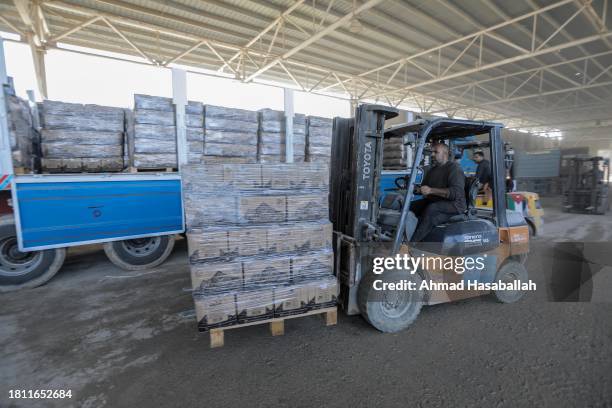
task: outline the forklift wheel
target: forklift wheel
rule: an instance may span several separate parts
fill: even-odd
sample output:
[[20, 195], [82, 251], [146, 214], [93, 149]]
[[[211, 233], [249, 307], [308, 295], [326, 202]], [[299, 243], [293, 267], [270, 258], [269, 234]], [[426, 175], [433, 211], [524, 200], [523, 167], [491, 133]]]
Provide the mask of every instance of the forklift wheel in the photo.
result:
[[[507, 260], [501, 267], [498, 272], [495, 281], [500, 282], [509, 283], [517, 280], [525, 284], [528, 280], [528, 273], [525, 266], [515, 260]], [[525, 292], [521, 290], [498, 290], [493, 292], [493, 294], [498, 301], [502, 303], [512, 303], [521, 299]]]
[[111, 262], [120, 268], [130, 271], [138, 271], [156, 267], [165, 261], [173, 250], [175, 239], [174, 235], [166, 235], [164, 236], [158, 236], [119, 241], [108, 242], [104, 244], [104, 251]]
[[511, 259], [513, 259], [519, 262], [521, 265], [525, 265], [528, 259], [528, 253], [522, 253], [524, 254], [516, 255], [512, 256]]
[[[369, 323], [381, 332], [394, 333], [405, 329], [412, 324], [420, 312], [424, 299], [424, 292], [419, 289], [422, 279], [418, 274], [414, 274], [401, 270], [389, 270], [380, 275], [369, 273], [360, 281], [358, 292], [358, 303], [361, 314]], [[396, 283], [404, 281], [414, 282], [417, 290], [391, 290], [381, 291], [373, 289], [373, 285], [376, 280], [380, 280], [385, 283]]]
[[64, 261], [66, 252], [66, 248], [48, 249], [48, 250], [24, 252], [19, 251], [14, 221], [12, 216], [8, 216], [0, 218], [0, 292], [4, 292], [36, 287], [47, 283], [60, 269]]

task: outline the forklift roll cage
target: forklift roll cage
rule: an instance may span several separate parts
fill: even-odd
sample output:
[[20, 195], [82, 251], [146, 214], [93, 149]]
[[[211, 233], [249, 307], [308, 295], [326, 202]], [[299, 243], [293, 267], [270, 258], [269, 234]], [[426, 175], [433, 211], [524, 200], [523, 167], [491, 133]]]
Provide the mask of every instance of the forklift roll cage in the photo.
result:
[[[405, 195], [404, 203], [411, 203], [417, 170], [423, 158], [424, 145], [429, 141], [442, 141], [479, 135], [488, 134], [491, 153], [494, 199], [494, 217], [498, 227], [507, 227], [504, 177], [505, 173], [504, 154], [504, 146], [501, 136], [501, 129], [504, 125], [494, 122], [474, 121], [443, 118], [423, 119], [408, 123], [394, 126], [385, 130], [384, 134], [400, 136], [407, 133], [415, 133], [417, 149]], [[409, 205], [402, 207], [400, 222], [394, 236], [394, 241], [392, 249], [392, 255], [398, 252], [402, 242], [405, 225], [409, 210]]]

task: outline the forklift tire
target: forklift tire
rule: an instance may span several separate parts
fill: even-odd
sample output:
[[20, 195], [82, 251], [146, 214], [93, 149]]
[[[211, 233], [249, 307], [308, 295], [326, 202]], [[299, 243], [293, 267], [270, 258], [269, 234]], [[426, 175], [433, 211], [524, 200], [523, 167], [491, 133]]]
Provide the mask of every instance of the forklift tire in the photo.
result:
[[519, 262], [521, 265], [525, 265], [527, 263], [528, 257], [528, 253], [522, 253], [524, 254], [516, 255], [512, 256], [511, 258]]
[[[366, 320], [379, 331], [387, 333], [394, 333], [404, 330], [413, 323], [419, 314], [424, 301], [424, 291], [417, 289], [421, 286], [422, 279], [420, 275], [401, 270], [388, 270], [380, 275], [369, 273], [360, 281], [358, 292], [358, 303], [361, 314]], [[374, 290], [373, 285], [376, 280], [380, 280], [385, 283], [400, 282], [404, 280], [415, 283], [416, 290]]]
[[51, 249], [39, 251], [21, 252], [18, 248], [16, 232], [13, 216], [0, 217], [0, 292], [5, 292], [37, 287], [47, 283], [60, 269], [65, 259], [66, 248]]
[[174, 235], [165, 235], [125, 240], [108, 242], [104, 244], [104, 250], [107, 256], [112, 263], [122, 269], [130, 271], [137, 271], [149, 269], [157, 266], [163, 263], [171, 253], [174, 247], [175, 241]]
[[[528, 273], [524, 265], [515, 260], [509, 259], [501, 266], [496, 275], [495, 282], [502, 282], [509, 283], [516, 280], [525, 283], [528, 281]], [[496, 290], [492, 292], [494, 296], [500, 303], [513, 303], [521, 299], [525, 292], [521, 290]]]

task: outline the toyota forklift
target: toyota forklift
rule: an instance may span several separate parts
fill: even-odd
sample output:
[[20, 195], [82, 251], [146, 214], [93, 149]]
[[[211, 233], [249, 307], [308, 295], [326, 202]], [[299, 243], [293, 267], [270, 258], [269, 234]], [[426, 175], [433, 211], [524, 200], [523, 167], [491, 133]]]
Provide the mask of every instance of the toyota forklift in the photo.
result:
[[[499, 302], [510, 303], [520, 300], [524, 293], [524, 285], [517, 285], [517, 290], [486, 290], [476, 289], [457, 291], [423, 288], [422, 282], [453, 283], [470, 280], [480, 283], [528, 283], [528, 274], [522, 262], [529, 251], [529, 230], [522, 213], [506, 209], [504, 147], [500, 132], [502, 125], [497, 123], [444, 118], [424, 119], [385, 128], [385, 121], [398, 115], [398, 109], [372, 104], [363, 104], [356, 109], [354, 119], [335, 118], [333, 126], [332, 155], [330, 174], [330, 214], [334, 229], [335, 272], [340, 282], [340, 302], [347, 315], [361, 314], [372, 326], [383, 332], [396, 332], [407, 328], [417, 317], [423, 305], [433, 305], [492, 293]], [[420, 242], [410, 242], [417, 220], [409, 205], [416, 197], [417, 175], [423, 173], [424, 152], [435, 142], [446, 142], [473, 135], [488, 136], [490, 142], [494, 195], [492, 208], [475, 208], [478, 183], [474, 178], [466, 178], [465, 187], [467, 210], [435, 228]], [[384, 138], [412, 134], [415, 140], [414, 159], [408, 175], [396, 181], [397, 191], [387, 191], [385, 200], [380, 200], [380, 184], [382, 170]], [[374, 260], [379, 257], [398, 258], [406, 255], [413, 258], [440, 258], [445, 261], [479, 259], [483, 267], [466, 270], [462, 273], [442, 267], [442, 262], [424, 263], [415, 271], [397, 267], [386, 269], [382, 274], [374, 273]], [[390, 290], [392, 284], [411, 285], [416, 290]]]

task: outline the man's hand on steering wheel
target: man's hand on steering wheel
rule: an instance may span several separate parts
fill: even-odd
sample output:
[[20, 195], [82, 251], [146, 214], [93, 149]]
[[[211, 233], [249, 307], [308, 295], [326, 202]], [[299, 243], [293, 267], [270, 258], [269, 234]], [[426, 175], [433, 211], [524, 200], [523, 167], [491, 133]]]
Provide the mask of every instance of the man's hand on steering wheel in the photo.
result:
[[421, 185], [419, 191], [422, 195], [427, 196], [431, 194], [431, 187], [425, 185]]

